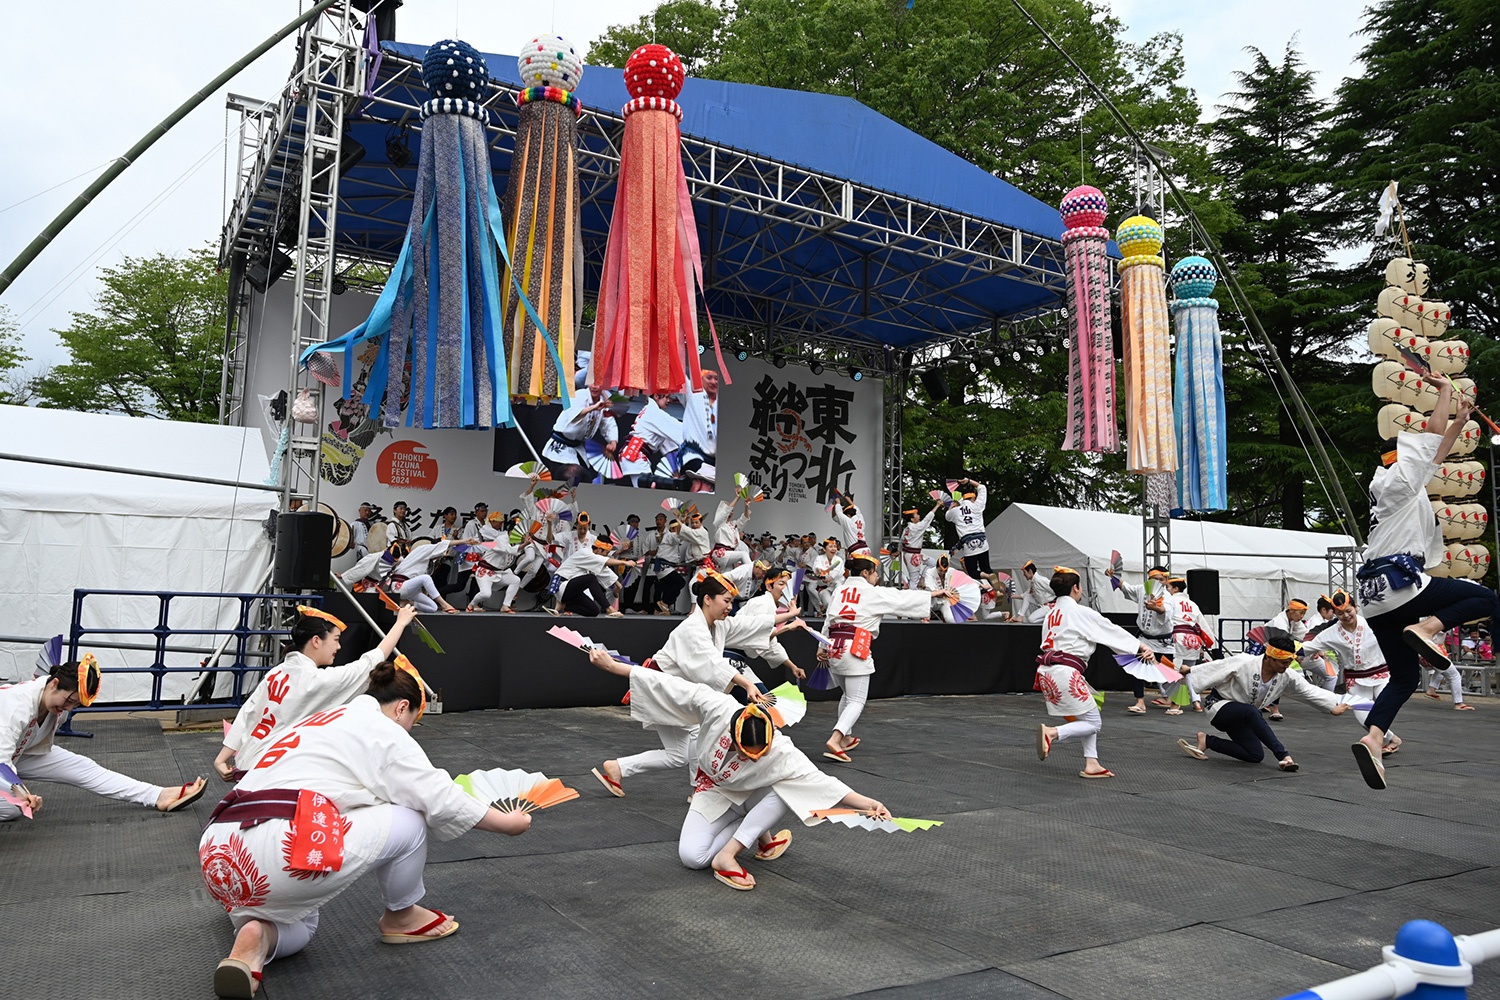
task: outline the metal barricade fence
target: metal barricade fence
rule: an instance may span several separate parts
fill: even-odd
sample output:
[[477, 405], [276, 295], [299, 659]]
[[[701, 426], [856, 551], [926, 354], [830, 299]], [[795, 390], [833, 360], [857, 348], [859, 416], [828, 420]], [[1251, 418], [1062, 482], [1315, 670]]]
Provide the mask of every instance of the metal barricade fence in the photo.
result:
[[[234, 679], [227, 701], [192, 701], [194, 709], [238, 708], [246, 693], [244, 681], [246, 672], [269, 669], [269, 663], [252, 665], [246, 661], [263, 657], [248, 646], [260, 637], [289, 637], [290, 629], [261, 627], [251, 624], [252, 606], [259, 602], [290, 602], [315, 606], [322, 604], [323, 596], [314, 594], [143, 591], [75, 589], [68, 639], [68, 660], [77, 660], [86, 635], [149, 636], [153, 638], [135, 647], [150, 650], [154, 659], [149, 667], [102, 667], [101, 673], [149, 673], [152, 677], [150, 698], [143, 702], [107, 702], [82, 711], [158, 710], [183, 705], [181, 701], [163, 702], [161, 685], [169, 673], [231, 673]], [[87, 597], [153, 598], [159, 601], [156, 626], [149, 628], [126, 628], [83, 625], [83, 609]], [[210, 599], [239, 601], [239, 610], [234, 628], [174, 628], [170, 622], [173, 601], [177, 599]], [[232, 636], [225, 650], [226, 656], [232, 647], [232, 661], [226, 666], [204, 664], [178, 667], [166, 665], [167, 653], [181, 647], [169, 647], [169, 639], [173, 636]], [[131, 647], [120, 643], [99, 643], [101, 647]]]
[[1395, 945], [1383, 947], [1384, 963], [1362, 972], [1287, 996], [1281, 1000], [1390, 1000], [1411, 996], [1417, 1000], [1464, 1000], [1473, 981], [1474, 966], [1490, 959], [1500, 958], [1500, 928], [1479, 934], [1456, 937], [1439, 924], [1426, 920], [1415, 920], [1402, 925], [1396, 936]]
[[1218, 618], [1219, 643], [1226, 654], [1242, 653], [1246, 651], [1248, 632], [1257, 626], [1264, 625], [1269, 619], [1247, 618], [1222, 618]]

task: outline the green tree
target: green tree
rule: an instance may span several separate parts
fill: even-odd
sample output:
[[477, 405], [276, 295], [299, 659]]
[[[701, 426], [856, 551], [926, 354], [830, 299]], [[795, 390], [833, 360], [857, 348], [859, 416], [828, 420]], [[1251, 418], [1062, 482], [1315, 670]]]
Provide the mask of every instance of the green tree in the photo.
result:
[[726, 3], [717, 4], [709, 0], [668, 0], [658, 5], [654, 13], [642, 17], [634, 24], [613, 26], [589, 46], [588, 59], [591, 64], [621, 67], [635, 49], [647, 43], [658, 42], [670, 47], [682, 60], [689, 75], [705, 75], [704, 69], [718, 61], [720, 40], [728, 12]]
[[56, 331], [71, 358], [53, 369], [48, 380], [37, 388], [43, 406], [203, 422], [217, 421], [221, 364], [227, 308], [227, 276], [217, 272], [214, 251], [204, 247], [177, 258], [163, 253], [147, 258], [126, 258], [116, 267], [102, 269], [96, 312], [74, 312], [69, 328]]
[[[1352, 451], [1376, 444], [1366, 365], [1356, 363], [1348, 349], [1360, 308], [1368, 304], [1341, 283], [1329, 255], [1342, 225], [1343, 214], [1330, 205], [1329, 175], [1320, 151], [1327, 134], [1330, 109], [1314, 95], [1314, 75], [1304, 67], [1300, 54], [1289, 46], [1278, 65], [1252, 46], [1250, 69], [1236, 72], [1239, 89], [1229, 94], [1214, 127], [1215, 164], [1226, 179], [1226, 203], [1236, 221], [1223, 235], [1222, 248], [1280, 359], [1334, 441]], [[1314, 467], [1306, 437], [1267, 358], [1249, 349], [1241, 318], [1225, 309], [1229, 357], [1246, 363], [1225, 363], [1226, 399], [1234, 418], [1230, 426], [1229, 453], [1230, 519], [1299, 530], [1308, 526], [1310, 506], [1322, 520], [1331, 513], [1317, 483], [1323, 471]], [[1359, 498], [1352, 471], [1347, 473], [1346, 494]]]
[[[1447, 298], [1454, 311], [1455, 326], [1500, 338], [1500, 117], [1500, 7], [1490, 0], [1380, 0], [1366, 10], [1363, 33], [1369, 40], [1360, 55], [1364, 73], [1344, 81], [1339, 89], [1328, 147], [1340, 205], [1351, 220], [1344, 238], [1352, 246], [1370, 241], [1378, 197], [1390, 180], [1397, 179], [1415, 256], [1429, 263], [1435, 286], [1433, 298]], [[1350, 275], [1350, 283], [1362, 280], [1372, 302], [1381, 285], [1382, 258]]]
[[0, 305], [0, 403], [10, 404], [24, 402], [26, 397], [24, 373], [21, 366], [29, 359], [20, 348], [18, 328], [4, 305]]

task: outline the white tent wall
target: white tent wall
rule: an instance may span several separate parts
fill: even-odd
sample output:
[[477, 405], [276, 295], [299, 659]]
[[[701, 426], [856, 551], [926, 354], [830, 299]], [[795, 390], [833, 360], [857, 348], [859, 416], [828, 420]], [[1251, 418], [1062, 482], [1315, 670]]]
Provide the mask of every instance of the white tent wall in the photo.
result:
[[[272, 550], [261, 525], [277, 503], [272, 492], [0, 460], [0, 635], [44, 637], [69, 632], [74, 589], [227, 592], [254, 591], [270, 566]], [[0, 450], [14, 454], [250, 483], [264, 481], [268, 465], [259, 432], [253, 429], [0, 405]], [[157, 626], [161, 603], [156, 598], [100, 596], [85, 600], [83, 626], [147, 629]], [[175, 628], [232, 628], [238, 620], [239, 601], [179, 598], [173, 601], [169, 624]], [[12, 681], [31, 678], [39, 648], [32, 643], [0, 642], [0, 679]], [[150, 675], [106, 674], [100, 702], [141, 701], [150, 696]], [[147, 667], [155, 657], [150, 651], [91, 648], [85, 635], [82, 648], [93, 651], [103, 667]], [[189, 688], [193, 674], [167, 674], [163, 697], [176, 698]], [[170, 667], [197, 666], [203, 654], [169, 653], [164, 662]], [[214, 636], [177, 635], [170, 645], [214, 646]], [[151, 643], [153, 636], [97, 636], [104, 641]]]
[[[1190, 569], [1212, 568], [1220, 572], [1221, 617], [1267, 619], [1283, 609], [1288, 598], [1297, 597], [1312, 603], [1327, 589], [1328, 569], [1326, 555], [1328, 548], [1354, 545], [1347, 535], [1230, 525], [1210, 522], [1174, 520], [1171, 524], [1172, 568], [1176, 575]], [[1105, 574], [1112, 550], [1121, 551], [1127, 579], [1139, 584], [1145, 569], [1142, 550], [1143, 530], [1141, 516], [1049, 507], [1014, 503], [987, 525], [992, 567], [1013, 573], [1021, 587], [1020, 567], [1031, 558], [1045, 574], [1055, 565], [1067, 565], [1082, 574], [1088, 602], [1103, 612], [1134, 612], [1135, 606], [1112, 588]], [[1231, 555], [1201, 555], [1206, 552], [1235, 554]]]

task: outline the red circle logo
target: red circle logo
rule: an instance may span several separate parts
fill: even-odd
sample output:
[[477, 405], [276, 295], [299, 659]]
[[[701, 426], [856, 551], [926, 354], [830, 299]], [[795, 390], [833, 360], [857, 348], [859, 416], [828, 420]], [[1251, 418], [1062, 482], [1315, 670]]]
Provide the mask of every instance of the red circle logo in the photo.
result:
[[398, 489], [411, 489], [429, 491], [435, 488], [439, 473], [438, 463], [422, 443], [411, 440], [400, 440], [390, 444], [380, 454], [376, 469], [377, 480], [380, 484]]

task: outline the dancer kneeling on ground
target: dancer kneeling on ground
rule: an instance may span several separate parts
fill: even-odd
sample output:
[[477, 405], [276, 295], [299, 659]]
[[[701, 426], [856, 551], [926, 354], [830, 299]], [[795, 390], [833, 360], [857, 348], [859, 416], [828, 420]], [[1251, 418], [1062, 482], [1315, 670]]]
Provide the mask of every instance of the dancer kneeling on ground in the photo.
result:
[[1037, 658], [1037, 682], [1047, 702], [1048, 714], [1064, 717], [1066, 724], [1056, 728], [1039, 723], [1037, 734], [1038, 759], [1047, 760], [1053, 743], [1081, 736], [1086, 765], [1078, 776], [1091, 779], [1111, 778], [1115, 774], [1098, 761], [1097, 736], [1103, 724], [1094, 693], [1083, 674], [1099, 642], [1121, 654], [1136, 653], [1143, 661], [1152, 662], [1156, 658], [1150, 647], [1094, 610], [1078, 603], [1081, 592], [1081, 578], [1075, 570], [1056, 566], [1049, 585], [1054, 599], [1046, 617], [1042, 649]]
[[596, 647], [589, 654], [591, 664], [630, 680], [631, 717], [647, 726], [702, 730], [691, 765], [696, 770], [695, 794], [679, 835], [679, 858], [688, 869], [711, 868], [716, 880], [737, 890], [754, 889], [756, 881], [737, 859], [740, 853], [755, 843], [757, 861], [773, 861], [786, 852], [792, 836], [790, 828], [770, 833], [788, 808], [808, 825], [816, 824], [811, 811], [842, 806], [863, 810], [882, 820], [891, 816], [882, 803], [851, 790], [846, 784], [823, 773], [774, 724], [774, 709], [756, 703], [742, 705], [730, 695], [656, 671], [620, 663]]
[[[76, 786], [97, 794], [168, 812], [177, 811], [197, 800], [203, 793], [204, 779], [200, 777], [191, 783], [165, 788], [143, 782], [105, 768], [86, 757], [53, 745], [53, 737], [63, 714], [92, 703], [100, 690], [101, 674], [94, 657], [90, 653], [81, 660], [55, 666], [49, 674], [16, 685], [0, 688], [0, 760], [12, 766], [22, 781], [48, 781]], [[43, 798], [20, 784], [9, 791], [36, 814], [42, 808]], [[0, 800], [0, 821], [11, 821], [23, 815], [20, 805]]]
[[292, 627], [291, 650], [247, 697], [226, 734], [213, 768], [224, 781], [238, 780], [287, 726], [315, 713], [345, 704], [367, 688], [371, 669], [392, 655], [405, 629], [418, 613], [413, 605], [407, 605], [398, 610], [395, 623], [379, 645], [346, 665], [331, 666], [341, 648], [341, 637], [347, 626], [337, 617], [311, 606], [297, 606], [299, 617]]
[[319, 925], [319, 910], [372, 867], [376, 872], [385, 909], [377, 925], [384, 944], [421, 943], [449, 936], [460, 926], [451, 916], [416, 905], [425, 895], [423, 876], [429, 831], [439, 840], [453, 839], [472, 828], [516, 836], [530, 828], [530, 814], [495, 809], [465, 793], [444, 770], [434, 767], [409, 732], [426, 707], [423, 683], [408, 661], [398, 655], [370, 671], [367, 692], [346, 705], [299, 720], [261, 756], [248, 775], [217, 805], [199, 842], [201, 870], [210, 893], [225, 907], [236, 930], [234, 947], [214, 973], [217, 996], [249, 998], [256, 992], [265, 964], [303, 950]]
[[1454, 419], [1445, 425], [1453, 394], [1452, 384], [1442, 375], [1428, 374], [1424, 380], [1438, 385], [1438, 398], [1424, 432], [1398, 434], [1394, 463], [1375, 472], [1371, 482], [1371, 530], [1365, 552], [1366, 561], [1358, 571], [1359, 603], [1384, 655], [1391, 679], [1374, 703], [1366, 721], [1369, 732], [1351, 747], [1366, 783], [1377, 790], [1387, 787], [1380, 755], [1385, 735], [1398, 712], [1421, 682], [1420, 657], [1442, 670], [1452, 662], [1434, 638], [1441, 632], [1471, 620], [1500, 617], [1500, 601], [1495, 592], [1473, 581], [1430, 577], [1424, 567], [1439, 564], [1444, 550], [1442, 533], [1425, 490], [1442, 460], [1452, 451], [1474, 406], [1468, 395], [1459, 399]]
[[1196, 759], [1206, 759], [1209, 750], [1256, 764], [1264, 758], [1263, 746], [1272, 750], [1282, 771], [1296, 771], [1299, 767], [1259, 711], [1289, 693], [1338, 716], [1351, 707], [1333, 694], [1309, 682], [1300, 670], [1287, 669], [1293, 664], [1297, 643], [1286, 631], [1268, 629], [1264, 654], [1238, 654], [1194, 667], [1187, 679], [1202, 696], [1209, 723], [1229, 736], [1229, 740], [1197, 732], [1195, 744], [1183, 739], [1177, 745]]
[[[768, 645], [773, 627], [796, 618], [795, 608], [784, 612], [745, 609], [730, 618], [729, 614], [738, 590], [715, 570], [701, 570], [693, 586], [696, 609], [673, 630], [665, 644], [647, 663], [660, 671], [721, 693], [737, 686], [749, 701], [762, 697], [762, 687], [753, 673], [723, 655], [726, 644], [759, 648]], [[624, 797], [623, 780], [641, 772], [680, 768], [694, 759], [696, 728], [652, 721], [643, 723], [644, 728], [655, 730], [663, 748], [606, 761], [592, 773], [613, 796]]]
[[851, 734], [867, 702], [871, 676], [876, 671], [871, 645], [879, 633], [882, 616], [928, 619], [934, 599], [956, 597], [954, 590], [909, 590], [880, 586], [880, 564], [868, 556], [856, 556], [847, 561], [848, 576], [832, 594], [828, 604], [823, 633], [832, 645], [819, 648], [819, 659], [827, 661], [830, 674], [843, 691], [839, 704], [839, 715], [833, 732], [827, 742], [824, 757], [844, 763], [852, 762], [849, 754], [861, 741]]

